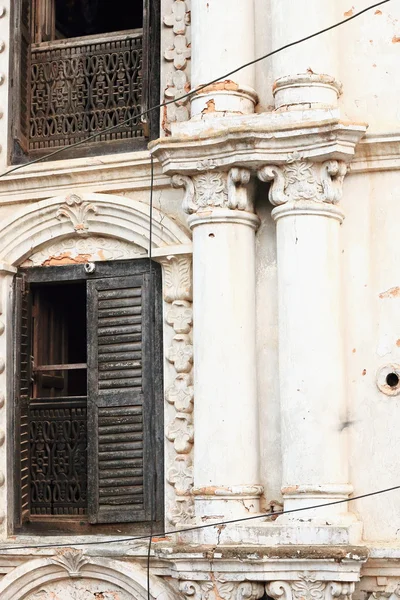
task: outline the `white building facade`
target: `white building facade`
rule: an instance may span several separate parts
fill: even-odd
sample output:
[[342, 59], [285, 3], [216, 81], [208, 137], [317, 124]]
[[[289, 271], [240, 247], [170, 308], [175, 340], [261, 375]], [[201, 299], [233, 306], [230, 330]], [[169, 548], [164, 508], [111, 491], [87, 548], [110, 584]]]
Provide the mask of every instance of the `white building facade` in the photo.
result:
[[[400, 595], [400, 533], [399, 490], [348, 502], [353, 497], [400, 485], [395, 450], [400, 445], [396, 419], [400, 417], [400, 250], [396, 228], [400, 213], [400, 109], [399, 100], [400, 4], [392, 0], [331, 31], [272, 55], [227, 77], [221, 77], [256, 58], [356, 14], [370, 4], [365, 0], [234, 0], [161, 0], [158, 17], [160, 54], [159, 69], [148, 81], [159, 80], [161, 108], [159, 132], [141, 148], [104, 146], [102, 151], [24, 164], [63, 146], [55, 144], [22, 160], [13, 152], [18, 19], [23, 18], [9, 0], [0, 5], [0, 165], [2, 174], [18, 165], [22, 167], [0, 179], [0, 600], [137, 600], [145, 599], [218, 600], [302, 600], [397, 599]], [[131, 265], [143, 265], [146, 282], [150, 246], [155, 278], [160, 274], [161, 353], [157, 372], [150, 372], [163, 389], [155, 416], [142, 416], [157, 421], [148, 456], [161, 458], [155, 467], [158, 490], [133, 529], [117, 519], [102, 520], [100, 508], [88, 526], [84, 508], [69, 529], [47, 515], [24, 508], [24, 458], [15, 446], [27, 435], [27, 452], [33, 454], [35, 423], [25, 432], [16, 380], [21, 377], [16, 280], [23, 274], [37, 291], [51, 272], [58, 282], [73, 272], [74, 281], [90, 281], [92, 268], [112, 279], [122, 263], [128, 265], [118, 281], [128, 290]], [[60, 368], [51, 370], [50, 395], [66, 382]], [[88, 353], [87, 369], [104, 381], [104, 368], [92, 362]], [[40, 38], [46, 52], [70, 43]], [[109, 408], [107, 399], [97, 405], [96, 420]], [[113, 296], [99, 296], [98, 311]], [[148, 535], [153, 536], [147, 573]], [[95, 462], [101, 450], [100, 445], [90, 451]], [[191, 98], [178, 99], [192, 89]]]

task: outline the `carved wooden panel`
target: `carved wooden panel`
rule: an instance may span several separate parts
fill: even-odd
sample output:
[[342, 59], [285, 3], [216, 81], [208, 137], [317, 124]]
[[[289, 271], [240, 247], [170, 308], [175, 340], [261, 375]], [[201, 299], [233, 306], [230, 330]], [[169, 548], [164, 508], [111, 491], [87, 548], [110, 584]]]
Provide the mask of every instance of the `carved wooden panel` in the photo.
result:
[[79, 515], [86, 514], [87, 496], [87, 422], [86, 399], [58, 398], [54, 400], [31, 400], [29, 407], [30, 472], [31, 502], [31, 515]]
[[105, 35], [98, 39], [88, 38], [78, 38], [73, 41], [32, 45], [31, 57], [30, 132], [29, 149], [30, 151], [71, 145], [96, 133], [100, 133], [111, 126], [117, 126], [114, 130], [98, 137], [96, 141], [122, 140], [132, 138], [144, 138], [143, 125], [139, 119], [126, 124], [122, 124], [126, 119], [137, 116], [141, 111], [142, 99], [142, 58], [143, 36], [140, 31], [121, 34]]

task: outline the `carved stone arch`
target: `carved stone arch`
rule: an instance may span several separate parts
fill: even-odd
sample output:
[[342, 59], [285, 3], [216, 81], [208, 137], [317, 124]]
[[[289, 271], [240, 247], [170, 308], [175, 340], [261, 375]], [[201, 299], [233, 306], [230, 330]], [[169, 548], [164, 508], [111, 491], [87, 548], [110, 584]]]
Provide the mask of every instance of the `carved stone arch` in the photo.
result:
[[[60, 196], [37, 202], [25, 207], [0, 225], [0, 314], [13, 314], [11, 289], [13, 274], [18, 266], [61, 264], [134, 257], [148, 252], [150, 228], [149, 205], [112, 194], [89, 194]], [[161, 263], [163, 272], [164, 323], [164, 367], [166, 443], [165, 459], [168, 485], [165, 490], [166, 520], [173, 525], [190, 521], [193, 516], [193, 499], [190, 491], [193, 486], [193, 445], [194, 441], [193, 406], [193, 381], [191, 240], [188, 234], [162, 212], [154, 208], [152, 215], [152, 244], [155, 259]], [[9, 476], [6, 461], [6, 452], [12, 442], [11, 436], [6, 436], [6, 412], [1, 405], [7, 405], [13, 398], [12, 376], [13, 362], [4, 357], [11, 356], [12, 320], [10, 316], [0, 336], [0, 366], [5, 365], [0, 375], [0, 532], [11, 520], [11, 515], [4, 510], [6, 485], [1, 485], [1, 474], [6, 484]], [[76, 257], [77, 248], [92, 243], [97, 250], [104, 250], [104, 241], [119, 245], [120, 254], [98, 256], [84, 252]], [[70, 248], [76, 253], [62, 262], [63, 248], [67, 256]], [[2, 434], [6, 442], [1, 444]]]
[[[5, 576], [0, 583], [0, 596], [2, 600], [21, 600], [46, 599], [51, 597], [46, 591], [51, 592], [51, 588], [64, 582], [66, 590], [70, 587], [79, 587], [79, 581], [87, 585], [88, 581], [94, 590], [98, 584], [112, 587], [116, 592], [123, 591], [123, 600], [147, 600], [147, 573], [140, 565], [99, 557], [87, 557], [77, 550], [68, 549], [53, 557], [31, 560], [16, 568]], [[174, 600], [176, 595], [161, 578], [150, 575], [150, 599], [155, 600]], [[83, 596], [81, 600], [87, 600]]]
[[[9, 265], [18, 266], [33, 253], [58, 240], [74, 237], [78, 240], [90, 236], [116, 239], [138, 246], [148, 251], [150, 224], [149, 206], [138, 201], [115, 195], [91, 193], [86, 193], [81, 195], [73, 194], [66, 196], [60, 196], [36, 202], [26, 207], [3, 223], [0, 230], [0, 261]], [[152, 218], [152, 238], [153, 248], [159, 249], [164, 248], [173, 247], [190, 244], [190, 236], [167, 216], [157, 209], [153, 207]]]

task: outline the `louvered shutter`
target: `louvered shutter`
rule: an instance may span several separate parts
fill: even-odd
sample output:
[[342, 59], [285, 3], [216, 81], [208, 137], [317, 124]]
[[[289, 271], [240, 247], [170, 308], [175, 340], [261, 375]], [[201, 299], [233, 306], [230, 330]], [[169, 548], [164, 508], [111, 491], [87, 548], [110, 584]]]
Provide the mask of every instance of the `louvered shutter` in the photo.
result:
[[16, 471], [17, 475], [15, 488], [16, 494], [15, 510], [16, 508], [15, 521], [17, 526], [28, 520], [30, 511], [30, 487], [29, 464], [29, 424], [28, 419], [29, 399], [31, 386], [30, 377], [30, 322], [31, 304], [29, 290], [26, 286], [24, 275], [15, 277], [15, 336], [14, 340], [15, 390], [15, 420], [17, 425], [16, 430]]
[[15, 97], [19, 99], [13, 108], [14, 112], [13, 127], [13, 135], [16, 147], [13, 149], [16, 155], [28, 152], [29, 146], [30, 95], [31, 78], [30, 67], [31, 62], [30, 58], [31, 28], [30, 30], [31, 18], [31, 0], [19, 0], [15, 6], [15, 38], [17, 41], [17, 49], [14, 55], [14, 63], [13, 89]]
[[150, 318], [149, 291], [149, 275], [145, 273], [137, 275], [97, 279], [88, 282], [88, 403], [89, 517], [90, 523], [134, 522], [151, 520], [150, 504], [153, 482], [154, 461], [151, 452], [153, 435], [150, 422], [152, 405], [149, 322]]

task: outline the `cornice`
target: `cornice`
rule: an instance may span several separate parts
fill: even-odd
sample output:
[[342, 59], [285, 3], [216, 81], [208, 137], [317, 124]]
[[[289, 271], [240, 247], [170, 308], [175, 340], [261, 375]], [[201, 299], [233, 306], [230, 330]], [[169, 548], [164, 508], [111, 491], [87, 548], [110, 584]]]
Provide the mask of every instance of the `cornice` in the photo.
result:
[[300, 154], [302, 158], [317, 162], [332, 160], [342, 160], [348, 162], [353, 158], [356, 146], [364, 135], [367, 127], [363, 124], [355, 124], [341, 121], [338, 111], [320, 110], [297, 111], [282, 113], [267, 113], [207, 121], [189, 122], [173, 129], [173, 137], [156, 140], [149, 145], [150, 150], [161, 162], [164, 173], [170, 175], [177, 173], [188, 175], [193, 175], [199, 172], [217, 168], [227, 170], [233, 167], [244, 167], [250, 169], [258, 169], [267, 164], [282, 165], [294, 154]]
[[[75, 159], [44, 162], [26, 166], [8, 176], [0, 178], [0, 204], [4, 205], [19, 202], [34, 201], [69, 192], [72, 188], [78, 192], [113, 192], [125, 190], [146, 190], [150, 188], [150, 181], [151, 159], [148, 151], [133, 152]], [[169, 178], [162, 174], [160, 166], [155, 162], [154, 167], [154, 188], [167, 187], [171, 184]]]
[[355, 173], [400, 170], [400, 131], [393, 131], [395, 132], [368, 133], [357, 147], [355, 156], [350, 166], [350, 172]]

